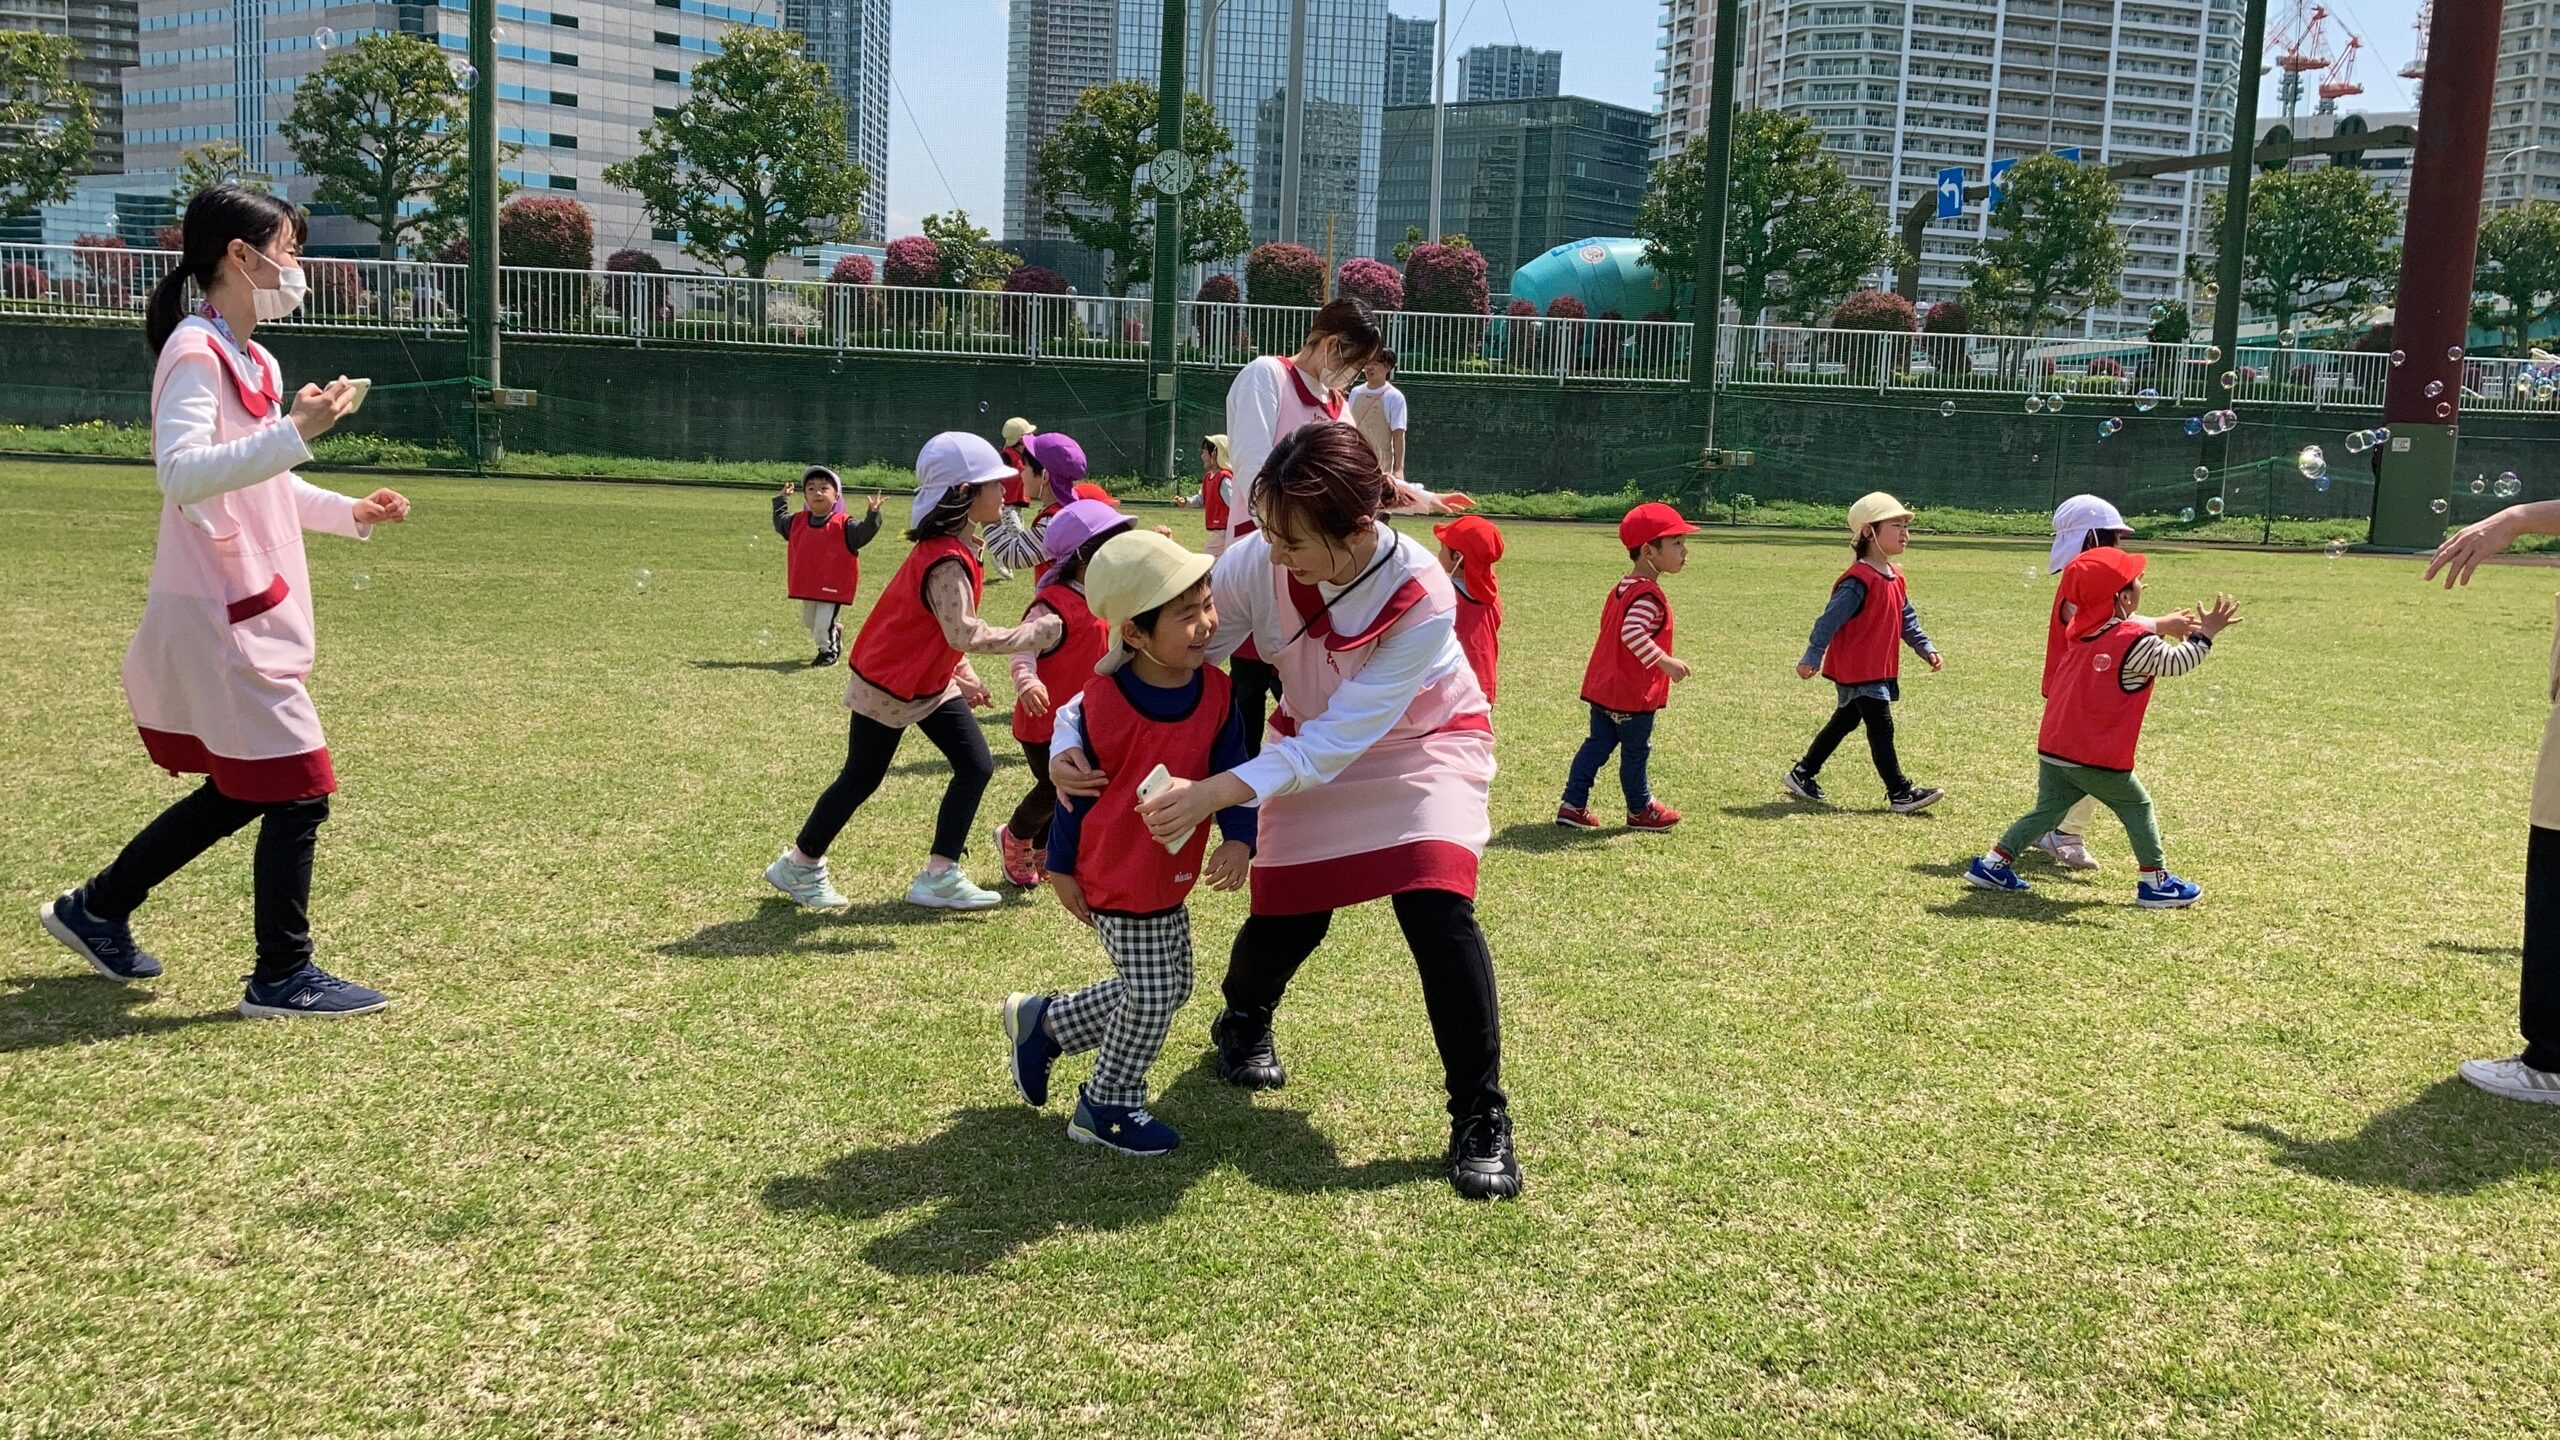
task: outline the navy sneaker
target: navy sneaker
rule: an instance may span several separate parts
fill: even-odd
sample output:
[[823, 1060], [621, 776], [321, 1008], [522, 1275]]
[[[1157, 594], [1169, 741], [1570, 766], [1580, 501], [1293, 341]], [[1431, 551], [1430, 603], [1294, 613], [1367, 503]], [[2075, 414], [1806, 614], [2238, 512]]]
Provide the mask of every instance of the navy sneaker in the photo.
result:
[[1096, 1103], [1080, 1085], [1077, 1108], [1068, 1128], [1069, 1137], [1078, 1143], [1097, 1144], [1129, 1155], [1158, 1156], [1171, 1152], [1179, 1143], [1179, 1134], [1172, 1127], [1154, 1118], [1143, 1106], [1119, 1106]]
[[2033, 887], [2015, 872], [2011, 865], [1978, 855], [1969, 865], [1964, 876], [1968, 883], [1978, 888], [2015, 892], [2030, 892]]
[[100, 974], [119, 983], [158, 977], [164, 972], [160, 961], [138, 947], [126, 922], [102, 920], [88, 913], [81, 890], [69, 890], [39, 908], [40, 925], [58, 942], [83, 957]]
[[1483, 1114], [1453, 1121], [1451, 1140], [1445, 1157], [1453, 1189], [1464, 1199], [1515, 1199], [1522, 1189], [1522, 1176], [1512, 1144], [1511, 1127], [1506, 1111], [1497, 1108]]
[[1898, 814], [1913, 814], [1929, 808], [1943, 798], [1943, 792], [1937, 788], [1916, 786], [1888, 794], [1889, 809]]
[[2157, 885], [2147, 879], [2137, 880], [2136, 904], [2143, 908], [2186, 908], [2200, 900], [2201, 890], [2199, 886], [2163, 870]]
[[1212, 1021], [1211, 1038], [1216, 1050], [1216, 1066], [1219, 1076], [1228, 1083], [1249, 1089], [1279, 1089], [1286, 1084], [1286, 1072], [1277, 1056], [1267, 1011], [1260, 1020], [1234, 1009], [1225, 1009]]
[[1816, 803], [1827, 803], [1827, 795], [1814, 775], [1807, 773], [1800, 765], [1789, 769], [1782, 782], [1786, 790], [1799, 798]]
[[1014, 1086], [1025, 1103], [1035, 1107], [1044, 1106], [1048, 1097], [1051, 1068], [1062, 1052], [1060, 1045], [1043, 1029], [1044, 1015], [1052, 1002], [1048, 996], [1014, 992], [1003, 1005], [1002, 1024], [1011, 1043], [1010, 1071]]
[[335, 977], [306, 961], [301, 969], [279, 980], [264, 983], [250, 978], [237, 1012], [246, 1018], [338, 1018], [380, 1011], [390, 1003], [388, 995]]

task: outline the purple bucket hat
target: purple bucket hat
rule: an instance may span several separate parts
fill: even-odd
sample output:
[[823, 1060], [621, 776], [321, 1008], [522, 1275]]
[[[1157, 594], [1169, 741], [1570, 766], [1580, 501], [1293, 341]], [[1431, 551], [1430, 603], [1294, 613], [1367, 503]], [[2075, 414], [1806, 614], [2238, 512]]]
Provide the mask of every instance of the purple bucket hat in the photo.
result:
[[1088, 469], [1086, 457], [1079, 444], [1067, 435], [1050, 432], [1037, 432], [1024, 438], [1021, 444], [1046, 473], [1054, 493], [1069, 493], [1074, 484], [1085, 479]]
[[1130, 527], [1133, 521], [1109, 504], [1095, 500], [1077, 500], [1065, 506], [1049, 519], [1043, 533], [1043, 550], [1051, 562], [1063, 562], [1095, 537]]

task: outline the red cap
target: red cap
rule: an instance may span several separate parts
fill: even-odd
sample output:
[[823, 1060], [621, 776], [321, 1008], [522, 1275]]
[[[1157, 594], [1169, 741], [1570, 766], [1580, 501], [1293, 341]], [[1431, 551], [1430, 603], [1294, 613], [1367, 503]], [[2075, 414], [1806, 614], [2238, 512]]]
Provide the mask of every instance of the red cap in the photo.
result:
[[2075, 640], [2094, 633], [2114, 618], [2115, 597], [2144, 573], [2148, 563], [2145, 555], [2109, 546], [2082, 552], [2063, 568], [2059, 584], [2059, 597], [2076, 607], [2070, 634]]
[[1672, 505], [1660, 502], [1649, 502], [1633, 508], [1621, 521], [1618, 532], [1621, 544], [1631, 549], [1662, 539], [1694, 533], [1698, 528], [1684, 519]]
[[1100, 483], [1081, 481], [1073, 486], [1073, 499], [1078, 500], [1092, 500], [1116, 507], [1119, 502]]
[[1432, 532], [1439, 541], [1463, 560], [1468, 592], [1489, 605], [1498, 599], [1498, 585], [1493, 567], [1504, 555], [1505, 544], [1502, 534], [1491, 521], [1480, 516], [1468, 515], [1434, 526]]

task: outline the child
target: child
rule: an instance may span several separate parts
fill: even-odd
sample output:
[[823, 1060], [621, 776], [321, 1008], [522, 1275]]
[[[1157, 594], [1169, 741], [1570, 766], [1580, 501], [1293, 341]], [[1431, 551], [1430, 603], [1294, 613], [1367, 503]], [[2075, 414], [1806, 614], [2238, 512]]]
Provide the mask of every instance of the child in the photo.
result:
[[1504, 556], [1503, 535], [1490, 520], [1468, 515], [1432, 528], [1440, 544], [1439, 560], [1451, 578], [1457, 597], [1456, 634], [1488, 703], [1495, 701], [1502, 613], [1494, 565]]
[[1008, 567], [1035, 567], [1035, 585], [1044, 581], [1048, 566], [1041, 540], [1042, 529], [1063, 506], [1077, 498], [1077, 487], [1087, 473], [1086, 456], [1076, 441], [1063, 434], [1040, 432], [1027, 436], [1022, 445], [1025, 462], [1025, 498], [1041, 507], [1026, 524], [1019, 509], [1003, 510], [999, 524], [987, 527], [984, 538], [988, 556]]
[[1234, 501], [1232, 465], [1227, 437], [1221, 433], [1203, 436], [1200, 451], [1202, 474], [1201, 488], [1194, 496], [1176, 500], [1179, 505], [1203, 509], [1207, 535], [1206, 552], [1214, 558], [1223, 554], [1227, 546], [1230, 508]]
[[1848, 521], [1856, 560], [1838, 580], [1795, 671], [1802, 680], [1820, 673], [1835, 682], [1838, 707], [1799, 762], [1784, 776], [1785, 789], [1815, 803], [1827, 798], [1818, 781], [1819, 770], [1849, 732], [1864, 723], [1873, 760], [1894, 813], [1921, 812], [1943, 797], [1939, 789], [1914, 785], [1902, 771], [1896, 754], [1891, 706], [1899, 697], [1900, 646], [1907, 643], [1936, 672], [1944, 660], [1923, 629], [1906, 595], [1906, 581], [1892, 560], [1907, 548], [1913, 513], [1888, 494], [1874, 491], [1850, 508]]
[[810, 466], [796, 485], [804, 499], [801, 523], [793, 524], [787, 506], [795, 484], [786, 481], [772, 501], [772, 524], [786, 542], [786, 580], [789, 597], [800, 602], [803, 620], [817, 648], [813, 666], [830, 666], [841, 656], [840, 612], [858, 590], [858, 551], [877, 534], [882, 496], [873, 494], [864, 521], [850, 524], [840, 505], [841, 483], [836, 473], [824, 466]]
[[1200, 825], [1175, 852], [1158, 842], [1138, 814], [1139, 788], [1158, 767], [1180, 780], [1200, 782], [1245, 762], [1243, 727], [1226, 677], [1206, 661], [1217, 623], [1209, 578], [1212, 562], [1152, 533], [1112, 537], [1095, 555], [1085, 577], [1089, 605], [1113, 628], [1114, 642], [1079, 702], [1082, 752], [1111, 778], [1099, 798], [1064, 801], [1051, 833], [1051, 879], [1062, 908], [1097, 931], [1118, 975], [1064, 996], [1013, 994], [1002, 1009], [1016, 1091], [1034, 1107], [1046, 1103], [1050, 1068], [1061, 1054], [1099, 1049], [1093, 1076], [1080, 1090], [1069, 1138], [1138, 1155], [1164, 1155], [1180, 1142], [1177, 1132], [1145, 1110], [1147, 1073], [1161, 1049], [1173, 1015], [1192, 993], [1193, 953], [1185, 899], [1198, 877], [1225, 891], [1244, 884], [1257, 836], [1258, 812], [1245, 804], [1217, 812], [1223, 841], [1202, 867], [1208, 827]]
[[2219, 633], [2238, 621], [2236, 602], [2221, 594], [2194, 620], [2194, 635], [2179, 642], [2167, 641], [2137, 616], [2147, 558], [2109, 547], [2086, 551], [2063, 570], [2062, 593], [2075, 606], [2065, 657], [2050, 686], [2038, 739], [2039, 779], [2036, 807], [2013, 824], [1990, 851], [1970, 862], [1965, 878], [1976, 887], [2021, 892], [2032, 888], [2012, 867], [2024, 844], [2047, 831], [2083, 796], [2105, 803], [2125, 825], [2141, 869], [2135, 903], [2144, 908], [2184, 908], [2197, 902], [2201, 888], [2168, 872], [2151, 799], [2134, 770], [2141, 729], [2157, 678], [2185, 674], [2203, 661]]
[[1392, 348], [1377, 350], [1363, 368], [1365, 382], [1349, 391], [1349, 417], [1376, 454], [1380, 468], [1393, 479], [1401, 480], [1404, 476], [1408, 406], [1405, 395], [1391, 382], [1398, 360]]
[[1057, 793], [1047, 769], [1056, 709], [1080, 694], [1110, 643], [1108, 624], [1092, 614], [1084, 597], [1083, 577], [1092, 557], [1109, 537], [1127, 531], [1133, 523], [1102, 500], [1083, 499], [1065, 506], [1045, 527], [1044, 546], [1053, 568], [1024, 615], [1027, 622], [1048, 614], [1057, 616], [1066, 627], [1060, 642], [1043, 651], [1014, 653], [1010, 663], [1017, 696], [1011, 730], [1033, 772], [1033, 782], [1009, 820], [995, 827], [994, 838], [1006, 880], [1020, 889], [1040, 884]]
[[1052, 615], [1007, 630], [989, 627], [976, 614], [984, 583], [977, 553], [967, 536], [999, 518], [1006, 467], [992, 446], [973, 434], [946, 432], [927, 440], [917, 459], [918, 488], [907, 533], [913, 548], [866, 618], [853, 649], [845, 704], [852, 713], [844, 769], [817, 800], [796, 840], [764, 871], [768, 881], [801, 906], [838, 907], [848, 902], [830, 883], [823, 855], [846, 823], [883, 780], [908, 727], [921, 728], [952, 765], [953, 775], [942, 799], [929, 858], [905, 895], [908, 903], [929, 908], [980, 909], [1000, 904], [1000, 895], [972, 884], [957, 864], [994, 765], [973, 710], [990, 703], [990, 693], [968, 664], [966, 654], [1042, 650], [1059, 643], [1064, 626]]
[[1668, 504], [1652, 502], [1636, 506], [1620, 521], [1619, 536], [1634, 567], [1615, 587], [1603, 607], [1601, 627], [1584, 677], [1582, 696], [1591, 708], [1590, 733], [1573, 760], [1555, 824], [1590, 831], [1601, 823], [1586, 805], [1600, 769], [1614, 749], [1620, 752], [1620, 778], [1630, 829], [1665, 832], [1680, 823], [1680, 813], [1659, 803], [1650, 793], [1647, 771], [1655, 715], [1667, 702], [1670, 684], [1691, 675], [1691, 668], [1668, 652], [1674, 632], [1668, 601], [1657, 581], [1686, 567], [1686, 536], [1696, 530]]
[[1030, 421], [1020, 417], [1012, 417], [1005, 421], [1002, 428], [1003, 443], [999, 453], [1012, 470], [1004, 486], [1004, 505], [1010, 509], [1022, 509], [1029, 503], [1025, 478], [1026, 464], [1022, 441], [1037, 429]]

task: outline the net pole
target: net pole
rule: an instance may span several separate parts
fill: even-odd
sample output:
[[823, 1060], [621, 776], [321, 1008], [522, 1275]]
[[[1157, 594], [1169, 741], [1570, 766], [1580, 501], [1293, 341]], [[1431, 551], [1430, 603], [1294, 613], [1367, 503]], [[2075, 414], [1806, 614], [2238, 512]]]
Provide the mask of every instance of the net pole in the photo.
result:
[[[1151, 394], [1161, 407], [1162, 443], [1151, 448], [1156, 479], [1172, 481], [1176, 476], [1179, 417], [1178, 411], [1177, 302], [1179, 264], [1182, 251], [1180, 198], [1159, 186], [1156, 200], [1150, 343]], [[1169, 154], [1184, 149], [1185, 51], [1188, 21], [1186, 0], [1163, 0], [1156, 153]]]

